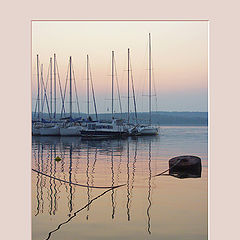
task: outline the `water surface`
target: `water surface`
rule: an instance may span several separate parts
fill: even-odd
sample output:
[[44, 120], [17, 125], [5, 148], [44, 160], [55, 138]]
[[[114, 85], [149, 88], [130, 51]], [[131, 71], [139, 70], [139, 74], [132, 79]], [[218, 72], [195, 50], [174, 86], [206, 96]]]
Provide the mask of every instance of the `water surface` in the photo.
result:
[[[164, 127], [160, 127], [160, 136], [131, 138], [123, 140], [99, 141], [83, 141], [79, 138], [69, 137], [32, 137], [32, 168], [53, 177], [87, 186], [82, 187], [57, 180], [32, 171], [32, 240], [51, 239], [55, 240], [96, 239], [129, 239], [200, 240], [207, 239], [207, 159], [207, 139], [208, 131], [207, 127]], [[153, 177], [168, 168], [168, 159], [179, 155], [196, 155], [202, 159], [202, 172], [200, 178], [189, 178], [181, 179], [168, 175]], [[106, 187], [121, 185], [126, 184], [114, 190], [89, 188], [89, 186]], [[57, 162], [53, 159], [57, 156], [61, 157], [61, 161]]]

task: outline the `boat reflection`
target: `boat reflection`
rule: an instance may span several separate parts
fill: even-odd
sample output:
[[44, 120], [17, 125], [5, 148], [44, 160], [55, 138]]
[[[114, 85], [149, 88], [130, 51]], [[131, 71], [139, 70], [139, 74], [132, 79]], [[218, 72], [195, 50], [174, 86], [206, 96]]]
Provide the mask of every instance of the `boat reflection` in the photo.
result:
[[[131, 215], [135, 215], [131, 207], [133, 203], [134, 192], [134, 188], [139, 185], [139, 180], [144, 186], [146, 200], [145, 210], [147, 218], [146, 223], [146, 232], [151, 235], [151, 217], [152, 195], [152, 181], [154, 181], [152, 171], [152, 144], [155, 143], [156, 137], [147, 137], [143, 139], [135, 138], [129, 138], [125, 140], [120, 139], [103, 141], [82, 141], [78, 138], [72, 137], [45, 137], [37, 136], [32, 138], [33, 146], [33, 164], [32, 168], [39, 172], [32, 174], [36, 181], [36, 195], [35, 216], [42, 214], [46, 211], [51, 216], [56, 215], [59, 207], [64, 205], [67, 212], [67, 220], [59, 224], [57, 228], [50, 232], [47, 239], [51, 237], [52, 233], [60, 229], [62, 225], [68, 223], [82, 211], [85, 210], [85, 219], [89, 221], [90, 215], [94, 215], [94, 211], [91, 211], [91, 204], [104, 195], [109, 193], [111, 217], [114, 221], [118, 213], [123, 212], [121, 201], [125, 201], [124, 205], [126, 210], [124, 214], [127, 221], [132, 221]], [[142, 147], [147, 145], [146, 154], [148, 161], [143, 161], [144, 156], [138, 155], [138, 150]], [[109, 186], [109, 189], [102, 190], [100, 193], [95, 191], [91, 186], [98, 186], [103, 184]], [[125, 184], [123, 191], [126, 197], [123, 199], [118, 189], [114, 187], [121, 184]], [[143, 170], [148, 176], [146, 181], [144, 176], [140, 176]], [[58, 162], [54, 160], [58, 155], [62, 159]], [[80, 184], [86, 188], [84, 189], [75, 185]], [[57, 181], [60, 179], [64, 181]], [[73, 201], [77, 198], [79, 200]]]

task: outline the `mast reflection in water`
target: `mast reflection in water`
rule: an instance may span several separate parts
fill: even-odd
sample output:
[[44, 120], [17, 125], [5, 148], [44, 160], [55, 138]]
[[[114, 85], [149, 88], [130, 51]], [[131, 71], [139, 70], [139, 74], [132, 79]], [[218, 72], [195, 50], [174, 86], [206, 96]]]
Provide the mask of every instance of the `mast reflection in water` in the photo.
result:
[[[169, 239], [181, 238], [204, 239], [207, 235], [207, 139], [206, 128], [197, 127], [193, 129], [195, 133], [189, 138], [189, 128], [184, 129], [172, 128], [162, 129], [163, 136], [136, 138], [129, 138], [125, 140], [97, 141], [82, 141], [78, 138], [61, 137], [33, 137], [32, 146], [32, 168], [39, 172], [32, 172], [33, 232], [33, 239], [74, 239], [78, 238], [93, 239], [100, 237], [107, 239], [109, 235], [111, 239], [158, 239], [167, 235]], [[202, 171], [200, 177], [191, 178], [175, 173], [166, 174], [162, 177], [152, 177], [168, 168], [168, 160], [175, 156], [185, 154], [197, 154], [202, 160]], [[177, 139], [179, 129], [182, 141], [172, 141], [172, 131]], [[104, 189], [92, 188], [92, 186], [99, 187], [109, 187]], [[60, 157], [62, 161], [55, 161], [56, 156]], [[194, 221], [198, 228], [191, 228]], [[118, 188], [110, 188], [122, 184], [126, 184]], [[185, 130], [186, 137], [182, 137]], [[181, 212], [185, 212], [184, 219]], [[191, 141], [194, 136], [196, 141]], [[84, 187], [76, 186], [77, 183]], [[201, 199], [196, 198], [200, 195]]]

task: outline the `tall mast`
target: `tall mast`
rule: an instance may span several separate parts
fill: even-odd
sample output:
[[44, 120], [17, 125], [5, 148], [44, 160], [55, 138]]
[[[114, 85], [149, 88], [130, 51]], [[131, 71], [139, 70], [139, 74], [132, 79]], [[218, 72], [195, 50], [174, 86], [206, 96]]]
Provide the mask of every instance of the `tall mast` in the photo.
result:
[[151, 126], [151, 36], [149, 32], [149, 123]]
[[113, 120], [114, 108], [113, 110], [114, 102], [114, 98], [113, 100], [114, 96], [114, 51], [112, 51], [112, 118]]
[[40, 96], [39, 93], [40, 95], [40, 91], [39, 76], [39, 59], [37, 54], [37, 85], [38, 91], [37, 98], [38, 112], [38, 121], [40, 118]]
[[[93, 100], [95, 112], [96, 120], [98, 121], [97, 109], [96, 104], [95, 96], [93, 84], [92, 75], [91, 71], [90, 64], [89, 65], [89, 71], [91, 83], [92, 93]], [[88, 61], [89, 63], [89, 58], [88, 57]]]
[[130, 118], [129, 113], [129, 78], [130, 64], [130, 58], [129, 60], [130, 56], [130, 50], [128, 47], [128, 115], [127, 120], [128, 118], [128, 124], [129, 122], [129, 116]]
[[89, 58], [87, 54], [87, 114], [89, 117]]
[[72, 65], [71, 60], [71, 55], [70, 57], [70, 62], [69, 66], [70, 64], [69, 68], [70, 66], [69, 72], [70, 70], [70, 86], [69, 84], [70, 90], [70, 117], [72, 117], [72, 68], [71, 63]]
[[41, 68], [40, 70], [41, 76], [41, 80], [40, 82], [41, 86], [40, 84], [41, 88], [41, 108], [40, 112], [42, 113], [40, 113], [41, 117], [42, 120], [43, 116], [44, 108], [43, 110], [44, 102], [44, 91], [43, 76], [43, 64], [41, 64]]
[[[135, 95], [134, 85], [133, 78], [132, 67], [130, 62], [131, 71], [131, 75], [132, 87], [133, 100], [135, 113], [136, 125], [138, 123], [137, 116], [136, 100]], [[130, 60], [130, 57], [129, 58]]]
[[50, 56], [50, 117], [52, 120], [52, 59]]
[[54, 54], [54, 120], [56, 117], [56, 54]]

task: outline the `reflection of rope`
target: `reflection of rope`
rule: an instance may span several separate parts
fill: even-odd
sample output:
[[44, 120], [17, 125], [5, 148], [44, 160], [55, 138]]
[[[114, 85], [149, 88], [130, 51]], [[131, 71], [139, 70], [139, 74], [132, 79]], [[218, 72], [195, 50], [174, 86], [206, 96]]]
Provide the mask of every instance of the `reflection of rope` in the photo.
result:
[[[46, 240], [50, 239], [50, 238], [52, 234], [53, 233], [59, 230], [61, 226], [69, 222], [75, 217], [77, 216], [77, 214], [83, 210], [91, 204], [96, 200], [107, 193], [108, 192], [112, 190], [113, 189], [109, 189], [105, 191], [91, 200], [90, 201], [89, 203], [88, 203], [80, 209], [75, 212], [74, 213], [68, 220], [58, 225], [58, 227], [54, 230], [50, 232], [49, 232], [48, 236]], [[124, 185], [121, 185], [113, 187], [114, 188], [118, 188]]]
[[115, 186], [92, 186], [84, 185], [80, 184], [67, 181], [51, 176], [41, 172], [34, 169], [31, 170], [38, 173], [39, 173], [50, 178], [63, 182], [78, 186], [82, 187], [93, 188], [104, 189], [108, 189], [106, 188], [112, 189], [126, 185], [126, 184], [119, 185]]

